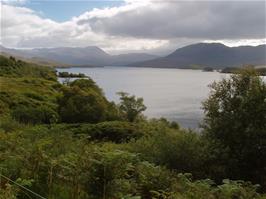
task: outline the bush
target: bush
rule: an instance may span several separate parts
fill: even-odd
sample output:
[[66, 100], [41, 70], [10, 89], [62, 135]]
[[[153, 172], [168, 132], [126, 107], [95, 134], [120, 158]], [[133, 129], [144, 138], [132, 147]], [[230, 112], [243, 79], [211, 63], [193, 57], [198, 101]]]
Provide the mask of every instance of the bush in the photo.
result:
[[58, 100], [59, 108], [59, 113], [62, 121], [68, 123], [72, 123], [89, 122], [93, 123], [98, 122], [104, 120], [106, 107], [106, 103], [103, 97], [97, 93], [93, 91], [84, 91], [77, 87], [73, 87], [75, 88], [67, 88], [63, 89], [63, 96]]
[[19, 129], [23, 127], [20, 123], [11, 118], [9, 117], [11, 116], [4, 116], [6, 117], [1, 117], [0, 123], [0, 127], [3, 131], [4, 129], [4, 132], [11, 132]]
[[42, 101], [46, 100], [45, 99], [44, 97], [36, 93], [32, 92], [28, 92], [24, 93], [25, 96], [29, 98], [31, 98], [35, 100]]
[[89, 124], [73, 125], [69, 127], [66, 126], [67, 129], [75, 133], [76, 134], [85, 134], [89, 136], [89, 139], [93, 140], [104, 141], [110, 141], [118, 143], [124, 142], [128, 141], [132, 139], [136, 139], [140, 138], [143, 134], [138, 127], [138, 126], [128, 122], [116, 121], [111, 121], [109, 122], [105, 122], [94, 124]]
[[134, 171], [134, 167], [139, 161], [136, 155], [128, 152], [116, 150], [108, 151], [103, 150], [99, 150], [94, 152], [93, 157], [94, 161], [92, 161], [91, 167], [91, 171], [88, 176], [88, 180], [86, 184], [86, 188], [88, 195], [95, 196], [92, 198], [123, 198], [124, 195], [135, 192]]
[[58, 115], [57, 112], [56, 112], [49, 107], [44, 105], [37, 107], [30, 107], [22, 105], [18, 106], [12, 111], [12, 117], [16, 120], [23, 123], [28, 124], [40, 124], [42, 123], [47, 124], [56, 123], [58, 119]]
[[[60, 199], [71, 198], [78, 195], [82, 198], [145, 198], [149, 199], [154, 198], [158, 199], [167, 198], [196, 199], [233, 199], [237, 198], [246, 199], [261, 199], [256, 186], [246, 182], [225, 180], [221, 185], [217, 185], [212, 181], [208, 179], [202, 180], [194, 180], [190, 174], [179, 174], [173, 170], [172, 171], [162, 166], [157, 166], [142, 159], [140, 154], [138, 154], [119, 149], [122, 145], [91, 143], [81, 137], [73, 136], [70, 130], [62, 130], [59, 124], [48, 128], [46, 125], [31, 126], [11, 133], [4, 133], [0, 131], [0, 153], [1, 161], [0, 165], [3, 169], [3, 174], [14, 180], [19, 178], [26, 179], [30, 179], [31, 184], [30, 189], [38, 193], [47, 198], [55, 198]], [[19, 198], [27, 198], [26, 194], [19, 190]], [[7, 190], [2, 190], [4, 195]]]
[[[4, 115], [8, 113], [9, 111], [9, 109], [8, 104], [7, 104], [1, 100], [0, 101], [0, 115]], [[1, 92], [0, 95], [1, 97]]]
[[191, 172], [195, 177], [199, 178], [205, 176], [205, 170], [203, 166], [207, 158], [205, 143], [201, 136], [193, 132], [188, 131], [171, 129], [163, 122], [162, 126], [145, 136], [139, 139], [135, 142], [129, 143], [129, 149], [136, 153], [139, 153], [141, 157], [148, 161], [152, 162], [158, 165], [163, 165], [178, 172]]
[[101, 91], [95, 84], [92, 80], [88, 79], [79, 79], [71, 82], [69, 86], [62, 88], [62, 96], [58, 98], [59, 112], [62, 121], [68, 123], [73, 123], [88, 122], [93, 123], [105, 120], [106, 110], [107, 112], [108, 103], [104, 96], [102, 95]]
[[83, 90], [93, 90], [102, 95], [103, 95], [103, 93], [101, 89], [102, 88], [99, 88], [97, 84], [90, 78], [85, 78], [87, 79], [78, 79], [69, 83], [69, 86], [72, 87], [77, 87]]

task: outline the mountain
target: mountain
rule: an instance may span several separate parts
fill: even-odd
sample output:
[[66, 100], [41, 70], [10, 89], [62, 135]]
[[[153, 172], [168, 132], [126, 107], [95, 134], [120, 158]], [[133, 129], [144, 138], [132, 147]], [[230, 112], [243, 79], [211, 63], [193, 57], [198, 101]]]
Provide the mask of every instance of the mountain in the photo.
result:
[[183, 68], [189, 68], [197, 66], [200, 67], [208, 67], [219, 68], [230, 67], [234, 66], [235, 67], [248, 64], [257, 65], [266, 65], [266, 45], [260, 45], [255, 47], [251, 46], [229, 47], [219, 43], [199, 43], [180, 48], [167, 56], [147, 61], [130, 64], [130, 66], [145, 67], [160, 67]]
[[[29, 56], [26, 54], [19, 52], [18, 52], [14, 49], [8, 49], [1, 46], [0, 45], [1, 50], [0, 51], [0, 55], [5, 56], [3, 57], [8, 57], [12, 56], [16, 57], [16, 58], [26, 62], [34, 63], [40, 65], [47, 66], [51, 66], [51, 67], [55, 66], [68, 67], [69, 65], [64, 63], [53, 61], [46, 59], [38, 57], [33, 57]], [[3, 50], [4, 49], [6, 50]]]
[[82, 47], [70, 47], [48, 48], [25, 49], [21, 50], [1, 47], [1, 52], [29, 60], [34, 60], [38, 62], [49, 63], [56, 63], [57, 67], [58, 65], [93, 66], [125, 66], [148, 67], [160, 67], [183, 68], [208, 67], [218, 68], [235, 67], [248, 64], [257, 65], [266, 65], [266, 45], [254, 46], [256, 47], [251, 46], [229, 47], [219, 43], [199, 43], [177, 49], [177, 50], [165, 57], [159, 57], [154, 55], [142, 53], [134, 53], [115, 55], [110, 55], [98, 47], [94, 46]]
[[152, 60], [159, 57], [160, 56], [157, 56], [145, 53], [127, 53], [129, 54], [124, 54], [116, 55], [112, 56], [112, 60], [110, 64], [110, 65], [125, 66], [130, 64], [136, 62], [136, 60], [139, 60], [139, 62], [150, 60]]
[[94, 46], [89, 46], [84, 48], [78, 47], [69, 47], [49, 48], [23, 49], [17, 50], [19, 49], [12, 49], [1, 47], [1, 51], [12, 55], [26, 58], [31, 59], [35, 57], [36, 58], [44, 59], [69, 65], [75, 65], [75, 66], [79, 65], [86, 66], [84, 65], [103, 66], [122, 66], [130, 64], [136, 62], [140, 62], [154, 59], [159, 57], [158, 56], [142, 53], [133, 53], [117, 55], [111, 55], [107, 53], [98, 47]]

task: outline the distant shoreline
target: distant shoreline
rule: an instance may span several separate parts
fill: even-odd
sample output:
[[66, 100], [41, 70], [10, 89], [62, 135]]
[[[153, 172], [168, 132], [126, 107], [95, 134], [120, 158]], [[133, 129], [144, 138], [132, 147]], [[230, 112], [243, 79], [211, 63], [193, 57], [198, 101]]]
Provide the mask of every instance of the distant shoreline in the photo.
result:
[[64, 68], [62, 69], [67, 68], [101, 68], [105, 66], [100, 66], [86, 65], [70, 65], [68, 66], [57, 66], [54, 68], [61, 68], [59, 69]]
[[[114, 67], [125, 68], [143, 68], [162, 69], [173, 69], [186, 70], [190, 70], [206, 72], [216, 72], [224, 74], [237, 74], [240, 69], [241, 71], [241, 67], [229, 67], [221, 68], [203, 67], [172, 67], [168, 66], [164, 67], [144, 66], [106, 66], [85, 66], [87, 65], [82, 66], [76, 65], [76, 66], [58, 67], [54, 67], [60, 69], [80, 68], [110, 68]], [[266, 76], [266, 69], [265, 67], [261, 67], [257, 68], [258, 67], [254, 66], [254, 69], [258, 72], [260, 76]]]

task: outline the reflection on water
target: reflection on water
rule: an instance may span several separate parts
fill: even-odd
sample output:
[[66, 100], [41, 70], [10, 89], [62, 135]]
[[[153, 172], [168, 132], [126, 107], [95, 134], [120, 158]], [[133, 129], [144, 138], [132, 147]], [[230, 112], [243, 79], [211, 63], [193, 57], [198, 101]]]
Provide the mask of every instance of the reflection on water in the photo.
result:
[[59, 71], [65, 71], [73, 73], [83, 73], [94, 79], [103, 90], [107, 98], [116, 102], [118, 102], [118, 96], [115, 94], [120, 91], [124, 91], [144, 98], [144, 102], [147, 107], [145, 115], [149, 117], [155, 117], [157, 118], [162, 117], [179, 122], [183, 127], [196, 128], [202, 117], [203, 113], [201, 109], [201, 102], [208, 97], [209, 89], [207, 85], [216, 80], [219, 80], [226, 75], [215, 72], [204, 72], [197, 70], [169, 69], [147, 68], [119, 67], [100, 67], [98, 68], [76, 68], [56, 69]]

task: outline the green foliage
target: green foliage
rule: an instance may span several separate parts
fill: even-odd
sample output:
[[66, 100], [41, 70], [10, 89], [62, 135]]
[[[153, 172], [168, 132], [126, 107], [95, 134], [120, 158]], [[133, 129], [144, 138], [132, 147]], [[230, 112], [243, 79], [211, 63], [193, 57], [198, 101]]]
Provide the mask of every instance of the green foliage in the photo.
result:
[[[56, 101], [57, 91], [50, 86], [55, 84], [54, 82], [41, 79], [29, 78], [14, 78], [0, 77], [1, 90], [0, 93], [0, 99], [1, 113], [2, 117], [8, 117], [9, 114], [16, 120], [23, 123], [30, 124], [44, 123], [48, 124], [57, 122], [59, 118], [56, 108], [57, 106]], [[6, 123], [7, 126], [4, 128], [8, 128], [8, 125], [11, 125], [11, 123]]]
[[74, 73], [63, 72], [59, 72], [58, 75], [58, 77], [65, 78], [69, 78], [67, 77], [72, 78], [86, 78], [87, 76], [85, 74], [81, 73], [76, 74]]
[[8, 183], [6, 183], [4, 184], [5, 188], [3, 189], [2, 187], [0, 190], [0, 199], [17, 199], [17, 195], [18, 189], [16, 186], [17, 185], [12, 185]]
[[73, 132], [73, 133], [77, 135], [82, 134], [87, 135], [87, 136], [89, 140], [100, 141], [111, 141], [117, 143], [127, 142], [133, 139], [137, 139], [144, 135], [142, 129], [140, 129], [139, 125], [123, 121], [106, 121], [101, 123], [93, 124], [78, 124], [62, 125], [62, 130], [69, 130]]
[[169, 127], [170, 128], [176, 129], [180, 129], [180, 128], [179, 124], [175, 121], [170, 121], [172, 122], [169, 121], [165, 118], [162, 118], [158, 119], [152, 119], [153, 121], [157, 123], [161, 123]]
[[11, 113], [13, 118], [22, 123], [31, 124], [42, 124], [40, 123], [48, 124], [55, 123], [58, 121], [59, 117], [57, 113], [58, 112], [56, 112], [47, 106], [31, 107], [26, 106], [24, 105], [20, 105], [22, 106], [17, 106]]
[[[50, 69], [37, 67], [14, 59], [0, 59], [1, 67], [0, 88], [0, 166], [2, 174], [46, 198], [53, 199], [111, 199], [115, 198], [136, 199], [237, 199], [260, 199], [264, 197], [258, 193], [259, 186], [246, 181], [221, 180], [226, 178], [250, 180], [254, 183], [260, 182], [264, 187], [265, 177], [265, 147], [265, 84], [256, 76], [249, 72], [215, 84], [209, 99], [204, 104], [206, 115], [203, 135], [189, 130], [181, 129], [176, 122], [170, 122], [163, 118], [147, 120], [142, 118], [142, 113], [146, 108], [143, 104], [143, 99], [120, 92], [121, 102], [118, 106], [107, 101], [101, 89], [90, 78], [77, 80], [64, 85], [45, 77], [41, 71]], [[20, 199], [36, 197], [0, 177], [0, 198]]]
[[169, 198], [193, 199], [233, 199], [237, 198], [254, 199], [258, 199], [262, 198], [256, 191], [258, 187], [255, 185], [241, 181], [236, 181], [224, 180], [222, 184], [217, 186], [213, 181], [208, 179], [204, 180], [199, 180], [193, 181], [191, 174], [178, 174], [177, 181], [174, 185], [174, 190], [171, 194]]
[[207, 160], [206, 153], [205, 141], [198, 134], [191, 132], [183, 130], [179, 130], [171, 129], [167, 126], [158, 126], [157, 124], [157, 129], [154, 129], [152, 133], [137, 140], [129, 144], [129, 149], [135, 152], [140, 154], [144, 159], [154, 163], [158, 165], [163, 165], [178, 172], [190, 172], [197, 177], [203, 177], [205, 174], [205, 170], [203, 166]]
[[17, 121], [13, 119], [9, 116], [4, 116], [6, 117], [1, 117], [0, 124], [0, 129], [5, 132], [12, 132], [20, 129], [24, 127], [22, 124]]
[[55, 112], [56, 108], [56, 94], [58, 87], [54, 86], [60, 84], [54, 80], [56, 80], [55, 72], [51, 68], [39, 66], [33, 64], [20, 61], [16, 61], [16, 59], [12, 57], [8, 58], [0, 56], [0, 83], [1, 87], [0, 96], [0, 105], [1, 109], [0, 114], [3, 115], [9, 114], [17, 109], [16, 111], [23, 106], [29, 109], [37, 109], [38, 106], [45, 107], [52, 109], [48, 112]]
[[228, 152], [228, 159], [224, 161], [227, 165], [223, 165], [227, 168], [227, 177], [232, 178], [249, 180], [266, 186], [266, 168], [265, 170], [266, 161], [266, 85], [260, 77], [252, 70], [244, 70], [241, 74], [232, 76], [228, 79], [223, 79], [221, 82], [212, 84], [211, 87], [212, 91], [208, 99], [203, 103], [205, 115], [203, 127], [207, 137], [217, 143], [215, 148], [226, 149]]
[[171, 191], [171, 187], [175, 181], [174, 177], [175, 173], [171, 172], [168, 170], [164, 168], [159, 166], [154, 166], [153, 164], [144, 161], [140, 163], [137, 167], [137, 182], [139, 186], [139, 193], [142, 199], [143, 198], [166, 198], [167, 196]]
[[69, 83], [69, 86], [72, 87], [77, 87], [83, 90], [88, 91], [92, 90], [100, 94], [103, 94], [102, 90], [100, 89], [92, 79], [88, 78], [86, 79], [78, 79]]
[[255, 191], [259, 188], [258, 187], [257, 185], [252, 185], [251, 183], [242, 181], [233, 181], [226, 179], [227, 180], [223, 180], [223, 184], [218, 186], [216, 190], [216, 194], [220, 194], [221, 195], [220, 198], [225, 198], [223, 199], [230, 198], [248, 198], [252, 199], [253, 198], [259, 198], [259, 196], [257, 192]]
[[90, 181], [86, 185], [87, 190], [91, 194], [96, 198], [121, 198], [128, 193], [136, 191], [134, 189], [136, 185], [133, 179], [134, 175], [134, 167], [137, 161], [136, 155], [127, 152], [121, 151], [97, 151], [94, 155], [94, 160], [91, 171], [89, 175]]
[[105, 115], [105, 120], [108, 121], [115, 121], [113, 120], [119, 121], [123, 120], [123, 117], [121, 111], [120, 111], [118, 106], [113, 102], [109, 102], [107, 105], [107, 109]]
[[120, 110], [124, 116], [129, 122], [133, 122], [137, 120], [140, 116], [142, 112], [146, 110], [146, 106], [143, 103], [143, 98], [137, 98], [133, 95], [131, 96], [130, 97], [128, 93], [122, 92], [117, 93], [120, 95], [120, 104], [118, 105]]
[[96, 122], [103, 121], [105, 117], [105, 113], [108, 105], [108, 103], [104, 96], [102, 95], [101, 91], [95, 84], [92, 80], [82, 79], [71, 82], [69, 86], [62, 89], [62, 96], [58, 99], [59, 111], [58, 111], [62, 121], [67, 123], [84, 122], [90, 122], [94, 123]]
[[27, 76], [32, 77], [34, 76], [35, 77], [43, 78], [49, 80], [56, 81], [56, 76], [55, 71], [51, 68], [45, 67], [30, 63], [26, 63], [26, 62], [19, 60], [17, 60], [13, 57], [8, 58], [1, 55], [0, 56], [0, 76], [15, 77], [23, 77]]
[[240, 69], [235, 67], [225, 67], [227, 68], [223, 68], [221, 71], [221, 73], [238, 73]]
[[250, 69], [257, 73], [258, 75], [262, 76], [266, 76], [266, 68], [262, 67], [258, 68], [255, 68], [255, 66], [249, 65], [245, 66], [244, 66], [240, 68], [234, 67], [227, 67], [221, 70], [221, 73], [228, 73], [241, 74], [243, 70], [247, 70], [247, 69], [251, 70]]
[[266, 76], [266, 68], [257, 68], [256, 70], [258, 74], [262, 76]]
[[[142, 198], [180, 198], [203, 199], [207, 198], [222, 199], [232, 198], [239, 196], [244, 199], [259, 198], [259, 194], [256, 192], [257, 186], [240, 181], [226, 181], [221, 185], [216, 186], [211, 180], [193, 180], [190, 174], [178, 174], [161, 166], [156, 166], [151, 163], [142, 160], [138, 154], [122, 150], [118, 150], [115, 145], [102, 145], [90, 143], [81, 137], [74, 137], [70, 131], [63, 131], [55, 126], [54, 128], [49, 128], [44, 126], [26, 127], [23, 131], [6, 134], [0, 132], [0, 157], [4, 175], [14, 179], [22, 178], [32, 179], [30, 189], [48, 198], [55, 198], [59, 199], [72, 198], [105, 198], [119, 198], [135, 196], [139, 196]], [[26, 194], [17, 188], [15, 193], [22, 199]], [[9, 194], [9, 190], [4, 190], [5, 194]]]

